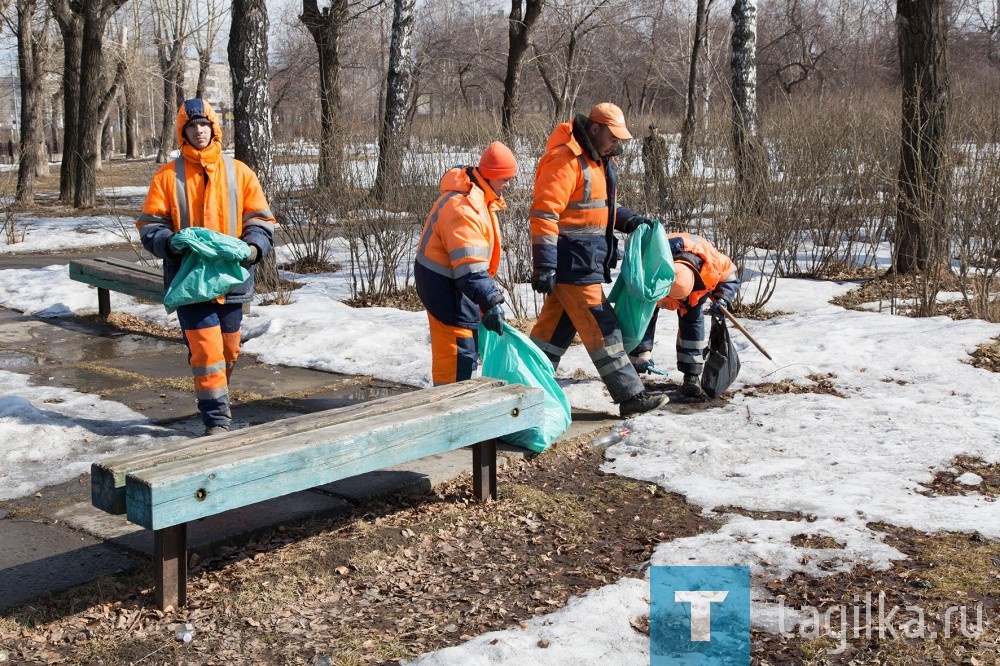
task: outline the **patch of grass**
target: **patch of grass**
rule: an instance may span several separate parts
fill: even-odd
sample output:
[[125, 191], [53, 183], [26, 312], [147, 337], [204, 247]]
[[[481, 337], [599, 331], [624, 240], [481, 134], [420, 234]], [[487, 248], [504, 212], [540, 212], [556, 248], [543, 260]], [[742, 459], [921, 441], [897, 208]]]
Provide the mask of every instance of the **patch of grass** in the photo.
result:
[[810, 393], [831, 395], [842, 398], [848, 397], [838, 389], [831, 380], [836, 378], [836, 374], [828, 373], [824, 375], [813, 374], [806, 377], [812, 384], [799, 384], [791, 379], [784, 379], [777, 382], [766, 382], [748, 385], [742, 390], [746, 395], [788, 394], [797, 394]]
[[972, 359], [971, 364], [976, 367], [987, 370], [991, 372], [1000, 372], [1000, 336], [991, 342], [980, 345], [971, 353]]
[[[1000, 464], [993, 464], [987, 463], [978, 457], [961, 455], [954, 458], [951, 462], [951, 469], [936, 472], [931, 484], [926, 484], [929, 490], [925, 493], [929, 496], [981, 495], [988, 501], [994, 501], [1000, 493]], [[981, 482], [975, 485], [967, 485], [957, 481], [961, 476], [968, 473], [975, 474], [982, 478]]]

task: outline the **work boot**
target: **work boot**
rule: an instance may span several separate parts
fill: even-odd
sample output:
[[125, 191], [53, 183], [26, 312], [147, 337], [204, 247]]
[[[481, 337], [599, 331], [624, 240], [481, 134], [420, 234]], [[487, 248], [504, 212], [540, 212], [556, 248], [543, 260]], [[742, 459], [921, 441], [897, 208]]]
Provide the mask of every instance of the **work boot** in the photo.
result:
[[685, 374], [684, 377], [682, 387], [682, 394], [686, 397], [699, 397], [704, 394], [700, 385], [700, 375], [694, 374]]
[[667, 395], [652, 395], [644, 391], [619, 404], [621, 418], [657, 409], [665, 405], [670, 401]]
[[212, 436], [221, 434], [229, 431], [229, 425], [211, 425], [206, 427], [203, 436]]

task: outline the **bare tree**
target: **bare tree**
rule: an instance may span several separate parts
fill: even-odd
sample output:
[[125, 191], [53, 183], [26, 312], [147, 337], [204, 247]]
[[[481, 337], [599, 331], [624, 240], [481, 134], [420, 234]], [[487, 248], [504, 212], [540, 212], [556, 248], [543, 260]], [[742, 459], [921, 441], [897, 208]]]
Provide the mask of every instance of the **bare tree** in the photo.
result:
[[563, 118], [573, 106], [587, 69], [580, 60], [589, 52], [590, 37], [604, 25], [605, 12], [615, 0], [598, 0], [584, 4], [574, 4], [566, 7], [564, 24], [554, 27], [563, 34], [556, 38], [556, 47], [544, 53], [540, 52], [536, 44], [531, 44], [536, 56], [535, 64], [553, 103], [553, 116], [557, 119]]
[[706, 41], [709, 15], [713, 0], [697, 0], [697, 4], [694, 33], [692, 39], [691, 54], [687, 87], [685, 114], [681, 129], [680, 148], [681, 157], [678, 176], [685, 177], [690, 174], [692, 166], [692, 151], [697, 111], [697, 93], [702, 47]]
[[38, 16], [37, 0], [16, 0], [17, 26], [18, 67], [21, 97], [20, 120], [21, 131], [20, 135], [18, 181], [15, 199], [20, 204], [34, 204], [35, 183], [40, 157], [39, 147], [44, 141], [41, 110], [42, 88], [48, 45], [49, 14], [45, 11], [44, 16]]
[[501, 132], [504, 142], [512, 146], [517, 117], [519, 113], [519, 98], [522, 64], [531, 42], [531, 36], [533, 29], [540, 18], [545, 4], [545, 0], [511, 0], [511, 10], [508, 18], [509, 26], [508, 32], [509, 38], [506, 72], [504, 79], [503, 100], [501, 115]]
[[372, 191], [377, 201], [386, 202], [389, 192], [400, 185], [403, 154], [407, 141], [407, 110], [412, 81], [412, 44], [415, 0], [394, 0], [394, 6], [385, 100], [385, 108], [378, 139], [379, 153], [376, 175]]
[[767, 155], [758, 135], [756, 100], [756, 0], [735, 0], [732, 9], [733, 30], [731, 39], [732, 55], [731, 59], [733, 104], [732, 111], [733, 150], [736, 176], [736, 188], [733, 214], [738, 223], [761, 215], [767, 206]]
[[124, 4], [126, 0], [92, 0], [84, 5], [80, 75], [79, 124], [79, 147], [81, 154], [76, 166], [74, 208], [93, 208], [96, 194], [96, 167], [98, 143], [100, 132], [100, 108], [107, 91], [102, 71], [104, 34], [107, 23], [113, 13]]
[[219, 0], [200, 0], [192, 6], [193, 20], [193, 35], [199, 64], [198, 79], [194, 96], [198, 98], [204, 97], [208, 77], [216, 44], [222, 25], [222, 19], [227, 11], [231, 11], [233, 17], [238, 16], [235, 2], [230, 9], [230, 4]]
[[902, 80], [902, 102], [901, 151], [898, 180], [897, 213], [893, 268], [895, 273], [914, 273], [928, 270], [943, 259], [943, 243], [946, 236], [945, 207], [949, 184], [947, 164], [948, 138], [949, 88], [947, 61], [947, 25], [944, 0], [897, 0], [897, 22], [900, 72]]
[[266, 194], [272, 197], [274, 147], [273, 143], [267, 57], [269, 20], [264, 0], [234, 0], [232, 8], [232, 20], [228, 49], [234, 97], [233, 103], [236, 158], [244, 162], [255, 171]]
[[349, 0], [331, 0], [330, 6], [320, 9], [316, 0], [303, 0], [301, 22], [307, 27], [315, 42], [319, 57], [321, 117], [318, 182], [322, 187], [339, 186], [342, 180], [343, 128], [343, 102], [341, 86], [341, 47], [346, 27], [350, 21], [380, 5], [383, 0], [362, 0], [356, 3]]
[[189, 23], [191, 8], [191, 0], [155, 0], [152, 4], [152, 17], [154, 39], [162, 77], [162, 99], [159, 141], [156, 159], [157, 163], [164, 163], [176, 139], [175, 121], [178, 109], [185, 99], [184, 88], [184, 50], [189, 31]]
[[67, 0], [50, 0], [50, 5], [60, 30], [63, 42], [63, 138], [59, 201], [71, 205], [75, 199], [77, 166], [80, 156], [78, 149], [80, 139], [79, 118], [80, 105], [81, 63], [83, 43], [83, 16], [78, 5]]

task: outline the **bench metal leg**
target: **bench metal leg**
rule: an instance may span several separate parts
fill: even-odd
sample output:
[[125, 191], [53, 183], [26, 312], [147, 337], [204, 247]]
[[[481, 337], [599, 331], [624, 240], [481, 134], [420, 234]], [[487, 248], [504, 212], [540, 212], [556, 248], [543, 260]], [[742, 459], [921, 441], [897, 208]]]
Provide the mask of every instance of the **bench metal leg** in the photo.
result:
[[160, 610], [164, 610], [168, 606], [179, 608], [186, 605], [187, 550], [186, 545], [186, 522], [175, 526], [154, 530], [153, 563], [154, 570], [155, 602]]
[[111, 312], [110, 299], [110, 292], [107, 288], [97, 287], [98, 294], [99, 316], [106, 320], [109, 316]]
[[473, 445], [473, 490], [475, 498], [480, 501], [497, 500], [497, 472], [496, 439], [491, 439], [486, 441]]

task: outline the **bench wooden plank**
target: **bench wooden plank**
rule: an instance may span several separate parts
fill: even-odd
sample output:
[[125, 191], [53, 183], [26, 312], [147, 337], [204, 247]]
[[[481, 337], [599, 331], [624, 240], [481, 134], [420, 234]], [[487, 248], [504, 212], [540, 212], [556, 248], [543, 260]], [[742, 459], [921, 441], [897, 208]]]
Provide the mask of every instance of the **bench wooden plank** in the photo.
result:
[[364, 415], [386, 414], [425, 404], [449, 400], [453, 398], [503, 386], [503, 381], [487, 378], [478, 378], [465, 381], [382, 398], [359, 404], [298, 416], [206, 438], [197, 438], [167, 450], [157, 449], [136, 451], [93, 463], [91, 469], [91, 496], [93, 505], [107, 513], [126, 514], [126, 499], [125, 495], [126, 475], [130, 472], [239, 447], [249, 443], [267, 441], [355, 420]]
[[180, 460], [129, 473], [126, 477], [127, 516], [131, 522], [156, 530], [349, 477], [485, 441], [543, 423], [544, 399], [542, 390], [516, 385], [506, 385], [487, 392], [478, 392], [437, 403], [364, 418], [218, 452], [194, 459]]
[[113, 258], [72, 260], [69, 264], [69, 274], [71, 279], [89, 284], [102, 289], [115, 291], [162, 304], [165, 294], [161, 270], [155, 267], [134, 264]]

